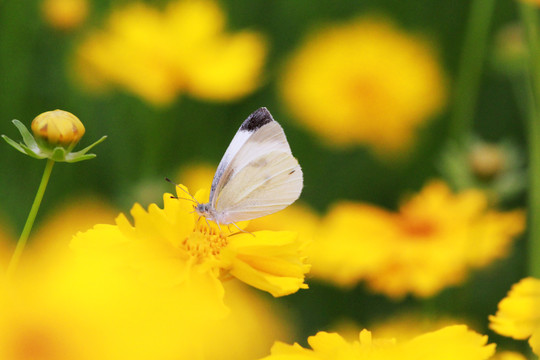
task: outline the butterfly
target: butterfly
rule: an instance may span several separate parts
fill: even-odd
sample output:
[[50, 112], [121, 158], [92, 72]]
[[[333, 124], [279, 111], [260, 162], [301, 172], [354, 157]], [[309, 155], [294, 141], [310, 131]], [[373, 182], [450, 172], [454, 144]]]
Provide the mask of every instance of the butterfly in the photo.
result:
[[232, 140], [218, 166], [213, 179], [208, 203], [197, 203], [195, 210], [199, 215], [218, 224], [233, 224], [240, 221], [250, 220], [274, 213], [287, 207], [299, 198], [303, 187], [303, 174], [299, 163], [293, 156], [282, 127], [275, 121], [270, 113], [266, 108], [262, 107], [252, 113], [242, 124]]

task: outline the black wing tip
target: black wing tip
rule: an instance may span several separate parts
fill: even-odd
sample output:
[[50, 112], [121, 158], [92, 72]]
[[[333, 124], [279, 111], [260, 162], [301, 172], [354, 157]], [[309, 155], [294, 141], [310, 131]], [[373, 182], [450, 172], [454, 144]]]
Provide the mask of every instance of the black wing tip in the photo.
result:
[[266, 124], [274, 121], [272, 116], [266, 107], [261, 107], [253, 112], [244, 122], [241, 126], [239, 130], [252, 132], [260, 128]]

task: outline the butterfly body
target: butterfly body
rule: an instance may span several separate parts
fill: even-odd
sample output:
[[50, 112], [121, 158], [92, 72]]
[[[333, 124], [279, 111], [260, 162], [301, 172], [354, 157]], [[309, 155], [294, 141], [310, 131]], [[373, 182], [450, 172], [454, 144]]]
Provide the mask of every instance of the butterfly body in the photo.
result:
[[299, 163], [292, 155], [291, 150], [282, 128], [272, 117], [267, 108], [260, 108], [251, 114], [243, 123], [228, 147], [216, 171], [212, 184], [208, 203], [198, 204], [194, 210], [200, 215], [219, 224], [228, 224], [253, 219], [279, 211], [293, 203], [300, 195], [303, 185], [303, 175]]

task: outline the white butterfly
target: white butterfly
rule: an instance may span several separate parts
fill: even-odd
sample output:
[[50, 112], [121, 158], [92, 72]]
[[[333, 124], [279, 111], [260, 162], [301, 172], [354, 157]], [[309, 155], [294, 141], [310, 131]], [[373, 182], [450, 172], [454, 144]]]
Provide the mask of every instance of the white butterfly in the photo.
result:
[[197, 204], [195, 211], [200, 215], [219, 224], [229, 224], [261, 217], [281, 210], [293, 203], [299, 197], [303, 187], [303, 174], [297, 160], [293, 157], [282, 127], [273, 119], [269, 111], [263, 107], [252, 113], [243, 123], [232, 140], [217, 168], [211, 187], [209, 203]]

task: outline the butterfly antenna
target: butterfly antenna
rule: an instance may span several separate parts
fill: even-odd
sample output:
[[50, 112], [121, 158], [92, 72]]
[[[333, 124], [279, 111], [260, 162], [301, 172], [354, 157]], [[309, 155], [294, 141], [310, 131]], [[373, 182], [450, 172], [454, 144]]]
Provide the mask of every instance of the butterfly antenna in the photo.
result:
[[175, 199], [184, 200], [191, 201], [195, 203], [198, 203], [195, 200], [187, 198], [180, 197], [171, 195], [170, 198]]
[[199, 202], [186, 190], [182, 187], [177, 184], [167, 177], [165, 177], [165, 180], [170, 183], [174, 185], [178, 188], [180, 189], [189, 196], [192, 198], [190, 199], [184, 198], [180, 198], [172, 196], [170, 197], [174, 198], [188, 200], [195, 202], [197, 204], [199, 204]]

